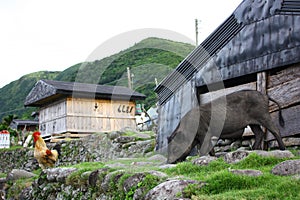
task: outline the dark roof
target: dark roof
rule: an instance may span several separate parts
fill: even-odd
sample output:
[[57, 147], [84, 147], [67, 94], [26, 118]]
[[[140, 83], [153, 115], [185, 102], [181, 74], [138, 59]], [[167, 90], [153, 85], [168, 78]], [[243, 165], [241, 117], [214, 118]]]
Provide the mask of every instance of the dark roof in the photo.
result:
[[25, 120], [15, 119], [11, 122], [10, 127], [13, 129], [17, 129], [19, 125], [20, 126], [37, 126], [39, 125], [39, 121], [37, 120]]
[[[178, 65], [176, 69], [172, 72], [157, 86], [155, 90], [159, 97], [160, 104], [164, 104], [183, 84], [190, 80], [197, 74], [196, 86], [202, 86], [215, 83], [219, 81], [217, 77], [222, 77], [222, 80], [227, 80], [295, 63], [300, 62], [300, 25], [300, 1], [290, 0], [268, 0], [264, 1], [256, 0], [244, 0], [230, 16], [210, 35]], [[204, 72], [207, 76], [204, 81], [203, 74]], [[217, 69], [213, 72], [212, 68]]]
[[11, 122], [16, 124], [19, 125], [38, 125], [39, 123], [39, 121], [37, 120], [27, 120], [15, 119]]
[[124, 100], [142, 100], [146, 98], [146, 96], [142, 94], [125, 87], [119, 86], [100, 85], [83, 83], [73, 82], [68, 82], [49, 80], [39, 80], [35, 85], [26, 98], [24, 105], [27, 106], [40, 106], [48, 103], [58, 99], [64, 98], [70, 96], [74, 97], [93, 98], [107, 99]]

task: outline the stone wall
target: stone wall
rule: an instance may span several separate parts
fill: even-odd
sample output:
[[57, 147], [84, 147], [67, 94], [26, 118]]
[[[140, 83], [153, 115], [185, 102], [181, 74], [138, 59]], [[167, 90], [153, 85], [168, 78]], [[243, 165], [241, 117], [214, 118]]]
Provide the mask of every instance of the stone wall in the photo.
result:
[[[130, 136], [123, 132], [112, 132], [110, 133], [105, 133], [93, 134], [80, 140], [65, 141], [61, 143], [61, 150], [62, 155], [57, 164], [57, 166], [64, 166], [83, 162], [104, 161], [122, 157], [132, 157], [146, 154], [153, 151], [155, 144], [155, 140], [153, 135], [137, 133]], [[21, 149], [9, 150], [0, 150], [0, 173], [5, 173], [9, 172], [13, 169], [23, 169], [27, 171], [32, 171], [39, 168], [37, 161], [33, 157], [33, 148], [19, 148]], [[49, 148], [53, 145], [48, 144]]]
[[[159, 154], [149, 157], [145, 161], [137, 163], [125, 164], [126, 166], [119, 168], [109, 167], [108, 165], [104, 165], [99, 168], [85, 171], [81, 169], [71, 167], [67, 168], [55, 168], [43, 170], [35, 180], [23, 179], [23, 185], [17, 184], [16, 180], [20, 179], [20, 174], [24, 174], [17, 170], [8, 174], [7, 182], [12, 181], [9, 188], [3, 190], [0, 186], [0, 192], [5, 190], [7, 199], [30, 199], [34, 200], [53, 199], [59, 200], [70, 199], [97, 199], [101, 200], [120, 199], [141, 199], [145, 200], [168, 199], [191, 199], [191, 194], [185, 193], [184, 189], [191, 184], [196, 185], [198, 189], [207, 185], [205, 181], [194, 180], [184, 176], [174, 176], [166, 174], [164, 169], [174, 167], [177, 165], [165, 165], [165, 158]], [[291, 176], [291, 180], [299, 180], [300, 168], [300, 159], [295, 159], [295, 155], [289, 151], [281, 151], [277, 150], [272, 152], [262, 151], [237, 151], [226, 153], [223, 158], [225, 162], [232, 166], [248, 157], [253, 157], [254, 152], [261, 157], [277, 158], [285, 161], [273, 165], [271, 172], [263, 171], [254, 168], [248, 169], [234, 169], [228, 168], [229, 172], [236, 175], [257, 177], [262, 176], [266, 173], [270, 173], [277, 176]], [[203, 166], [215, 161], [216, 157], [204, 156], [186, 162], [191, 162], [195, 165]], [[145, 170], [145, 165], [149, 164], [156, 165], [155, 170]]]

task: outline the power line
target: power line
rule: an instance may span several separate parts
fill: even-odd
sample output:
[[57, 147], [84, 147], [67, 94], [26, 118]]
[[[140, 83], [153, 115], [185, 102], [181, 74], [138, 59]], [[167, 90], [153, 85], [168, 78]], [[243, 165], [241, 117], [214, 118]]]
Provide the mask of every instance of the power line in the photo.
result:
[[25, 108], [19, 108], [21, 109], [16, 109], [3, 112], [0, 113], [0, 115], [7, 113], [18, 111], [27, 109]]

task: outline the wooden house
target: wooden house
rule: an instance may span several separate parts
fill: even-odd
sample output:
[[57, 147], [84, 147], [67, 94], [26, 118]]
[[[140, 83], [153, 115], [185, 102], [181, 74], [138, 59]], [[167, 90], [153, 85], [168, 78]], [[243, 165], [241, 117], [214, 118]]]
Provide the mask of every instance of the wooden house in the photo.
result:
[[13, 119], [13, 120], [10, 125], [10, 128], [21, 131], [23, 130], [26, 131], [34, 131], [38, 129], [39, 124], [38, 120], [25, 120], [17, 119]]
[[[285, 127], [283, 128], [278, 125], [278, 108], [274, 104], [270, 104], [270, 111], [275, 123], [280, 129], [282, 137], [296, 136], [300, 134], [300, 128], [299, 124], [300, 112], [300, 1], [278, 0], [244, 0], [228, 18], [181, 62], [174, 71], [169, 74], [155, 89], [159, 99], [159, 122], [157, 144], [157, 149], [162, 151], [167, 145], [167, 138], [174, 130], [183, 116], [192, 108], [200, 103], [205, 103], [218, 96], [235, 91], [245, 89], [253, 89], [266, 93], [280, 104], [283, 109], [283, 116], [285, 119]], [[266, 139], [268, 141], [275, 139], [269, 133]]]
[[136, 100], [141, 100], [145, 99], [145, 95], [139, 93], [125, 87], [117, 86], [100, 85], [71, 82], [67, 82], [48, 80], [40, 80], [35, 85], [26, 98], [25, 102], [25, 106], [39, 107], [39, 129], [44, 137], [53, 134], [58, 134], [67, 132], [74, 133], [83, 133], [104, 132], [118, 130], [127, 127], [134, 129], [136, 128], [135, 115], [135, 105]]

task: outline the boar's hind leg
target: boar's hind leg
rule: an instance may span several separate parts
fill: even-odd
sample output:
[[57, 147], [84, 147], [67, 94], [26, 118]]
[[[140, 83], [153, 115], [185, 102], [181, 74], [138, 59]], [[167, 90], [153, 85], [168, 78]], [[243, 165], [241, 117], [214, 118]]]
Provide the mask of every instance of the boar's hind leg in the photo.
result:
[[272, 122], [270, 115], [266, 118], [267, 120], [261, 125], [263, 126], [269, 130], [273, 135], [276, 139], [278, 143], [280, 151], [281, 150], [285, 150], [285, 146], [283, 142], [278, 128], [274, 126], [274, 124]]
[[252, 130], [255, 135], [255, 142], [253, 146], [254, 151], [255, 150], [257, 150], [261, 149], [261, 146], [264, 134], [262, 130], [259, 125], [250, 125], [251, 130]]

